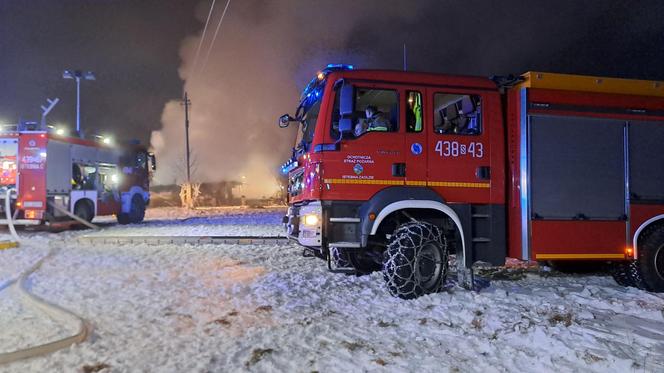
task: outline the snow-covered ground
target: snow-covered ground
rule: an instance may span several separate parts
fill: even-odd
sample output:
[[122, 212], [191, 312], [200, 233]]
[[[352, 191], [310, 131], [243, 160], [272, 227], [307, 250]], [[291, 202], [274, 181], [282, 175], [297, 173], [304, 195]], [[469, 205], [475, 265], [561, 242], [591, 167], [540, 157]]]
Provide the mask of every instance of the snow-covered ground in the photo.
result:
[[[47, 252], [49, 245], [59, 250], [31, 278], [31, 290], [41, 297], [58, 304], [91, 321], [94, 333], [87, 341], [51, 355], [0, 366], [0, 371], [147, 371], [151, 372], [260, 371], [308, 372], [315, 371], [433, 371], [491, 372], [514, 371], [539, 372], [664, 372], [664, 295], [619, 287], [606, 276], [559, 276], [546, 271], [516, 270], [511, 273], [513, 280], [495, 281], [480, 293], [465, 291], [451, 284], [446, 291], [409, 301], [393, 298], [386, 293], [380, 273], [359, 277], [328, 273], [322, 260], [303, 257], [297, 245], [275, 246], [221, 245], [159, 245], [87, 246], [75, 243], [71, 239], [89, 230], [56, 234], [30, 233], [23, 248], [0, 251], [0, 282], [11, 278]], [[178, 210], [150, 211], [147, 224], [123, 227], [113, 226], [94, 234], [167, 235], [215, 234], [271, 235], [280, 233], [281, 210], [239, 210], [197, 212], [193, 216]], [[76, 326], [60, 325], [21, 305], [20, 299], [7, 289], [0, 292], [0, 353], [72, 333]]]
[[[149, 236], [172, 235], [206, 235], [210, 236], [229, 235], [258, 235], [283, 236], [284, 230], [281, 225], [281, 220], [286, 210], [282, 207], [277, 207], [261, 209], [255, 209], [235, 207], [212, 208], [191, 210], [176, 208], [159, 208], [149, 209], [146, 214], [146, 220], [150, 224], [145, 224], [125, 226], [113, 226], [92, 234], [99, 236]], [[99, 223], [114, 222], [114, 217], [103, 217], [94, 221]]]

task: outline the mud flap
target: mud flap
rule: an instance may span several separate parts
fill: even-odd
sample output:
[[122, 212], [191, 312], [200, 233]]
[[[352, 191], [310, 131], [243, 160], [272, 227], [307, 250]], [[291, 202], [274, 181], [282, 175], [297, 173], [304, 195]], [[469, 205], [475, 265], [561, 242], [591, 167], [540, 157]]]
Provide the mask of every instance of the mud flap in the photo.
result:
[[457, 264], [457, 281], [459, 285], [468, 290], [479, 291], [481, 286], [476, 286], [474, 276], [475, 278], [472, 268], [465, 268], [465, 266]]

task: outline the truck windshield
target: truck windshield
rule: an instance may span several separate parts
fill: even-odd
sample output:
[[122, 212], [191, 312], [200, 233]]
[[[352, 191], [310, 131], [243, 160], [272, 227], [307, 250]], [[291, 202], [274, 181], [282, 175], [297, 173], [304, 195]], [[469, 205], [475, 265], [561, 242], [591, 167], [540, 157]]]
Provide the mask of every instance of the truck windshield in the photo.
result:
[[304, 114], [298, 131], [297, 144], [297, 150], [300, 152], [307, 152], [313, 139], [314, 132], [316, 123], [319, 115], [321, 104], [321, 100], [318, 100], [310, 106]]

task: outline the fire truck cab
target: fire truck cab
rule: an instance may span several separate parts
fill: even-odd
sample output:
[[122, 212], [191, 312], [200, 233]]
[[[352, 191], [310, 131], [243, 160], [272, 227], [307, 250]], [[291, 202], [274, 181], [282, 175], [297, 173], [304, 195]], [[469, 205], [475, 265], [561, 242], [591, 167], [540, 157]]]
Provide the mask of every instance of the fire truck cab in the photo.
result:
[[22, 225], [52, 224], [71, 219], [71, 214], [90, 222], [95, 216], [114, 215], [121, 224], [141, 222], [150, 199], [149, 190], [150, 175], [156, 166], [154, 156], [139, 144], [115, 145], [81, 138], [58, 135], [31, 123], [23, 123], [0, 131], [0, 163], [2, 170], [0, 181], [0, 191], [3, 202], [0, 206], [0, 224], [8, 224], [4, 201], [9, 195], [10, 209], [9, 213], [13, 224]]
[[502, 79], [395, 71], [356, 70], [346, 65], [330, 65], [308, 83], [294, 117], [286, 114], [279, 119], [280, 126], [300, 122], [298, 141], [290, 160], [281, 169], [289, 178], [289, 211], [284, 221], [288, 234], [315, 255], [327, 260], [329, 269], [342, 272], [365, 272], [382, 269], [390, 293], [406, 299], [440, 290], [448, 271], [448, 255], [456, 255], [457, 273], [462, 283], [472, 285], [472, 265], [478, 261], [502, 266], [508, 256], [527, 261], [607, 261], [619, 283], [664, 292], [664, 167], [664, 153], [659, 145], [664, 141], [664, 85], [657, 82], [530, 72], [516, 78]]

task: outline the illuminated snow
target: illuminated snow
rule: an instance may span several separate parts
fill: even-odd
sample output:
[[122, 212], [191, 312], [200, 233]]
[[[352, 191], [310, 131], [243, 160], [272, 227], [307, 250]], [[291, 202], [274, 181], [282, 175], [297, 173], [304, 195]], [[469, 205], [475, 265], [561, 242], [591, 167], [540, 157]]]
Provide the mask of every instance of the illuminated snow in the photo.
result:
[[[199, 245], [162, 245], [86, 246], [62, 240], [91, 232], [83, 231], [58, 234], [30, 234], [23, 248], [0, 252], [0, 281], [5, 281], [45, 253], [49, 242], [61, 250], [31, 278], [32, 291], [92, 321], [94, 334], [84, 343], [51, 355], [0, 367], [13, 371], [80, 371], [84, 365], [109, 364], [111, 371], [159, 371], [176, 372], [253, 370], [299, 372], [322, 371], [465, 371], [476, 372], [509, 371], [586, 371], [597, 372], [662, 371], [664, 367], [664, 295], [618, 287], [609, 276], [552, 276], [547, 272], [528, 272], [523, 279], [512, 281], [493, 281], [490, 287], [476, 294], [450, 285], [447, 291], [407, 302], [387, 295], [380, 273], [359, 277], [328, 273], [322, 260], [302, 257], [299, 246]], [[145, 225], [106, 228], [98, 234], [159, 231], [180, 234], [223, 231], [250, 234], [272, 234], [280, 229], [279, 211], [236, 210], [210, 212], [213, 216], [168, 223], [165, 218], [187, 219], [185, 212], [162, 210]], [[6, 351], [70, 332], [70, 328], [43, 319], [37, 312], [23, 309], [15, 295], [2, 290], [0, 294], [0, 351]]]

